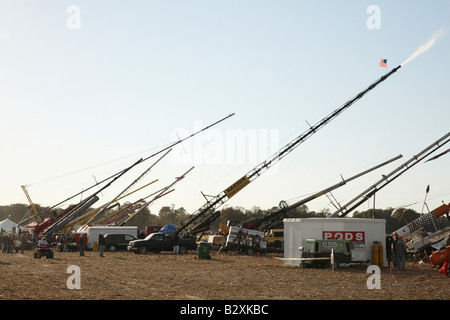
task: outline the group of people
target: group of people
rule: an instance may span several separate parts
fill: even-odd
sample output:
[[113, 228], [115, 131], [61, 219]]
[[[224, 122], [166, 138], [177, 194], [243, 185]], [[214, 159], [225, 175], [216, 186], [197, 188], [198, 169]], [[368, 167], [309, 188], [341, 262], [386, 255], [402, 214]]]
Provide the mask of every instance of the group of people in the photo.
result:
[[21, 253], [23, 253], [25, 248], [28, 243], [29, 240], [31, 240], [27, 233], [18, 233], [18, 234], [11, 232], [3, 232], [1, 235], [0, 248], [2, 249], [2, 253], [12, 253], [16, 252], [17, 253], [20, 249]]
[[[45, 245], [48, 246], [49, 244], [45, 237], [38, 239], [27, 233], [23, 232], [16, 233], [14, 232], [2, 232], [0, 235], [0, 250], [2, 250], [2, 253], [16, 253], [20, 250], [22, 254], [27, 245], [30, 245], [30, 248], [34, 248]], [[68, 246], [69, 242], [74, 241], [74, 239], [69, 238], [65, 235], [61, 235], [56, 239], [56, 243], [62, 246], [60, 251], [65, 252], [69, 251]], [[100, 257], [104, 257], [105, 245], [105, 239], [103, 234], [99, 234], [98, 242]], [[86, 245], [84, 237], [80, 235], [78, 242], [79, 246], [80, 256], [84, 256], [85, 254]]]
[[406, 245], [401, 236], [399, 237], [397, 233], [394, 232], [392, 236], [388, 237], [387, 246], [387, 254], [388, 262], [391, 263], [391, 256], [393, 256], [392, 263], [393, 261], [393, 267], [399, 270], [405, 270], [406, 259], [407, 253], [407, 249]]

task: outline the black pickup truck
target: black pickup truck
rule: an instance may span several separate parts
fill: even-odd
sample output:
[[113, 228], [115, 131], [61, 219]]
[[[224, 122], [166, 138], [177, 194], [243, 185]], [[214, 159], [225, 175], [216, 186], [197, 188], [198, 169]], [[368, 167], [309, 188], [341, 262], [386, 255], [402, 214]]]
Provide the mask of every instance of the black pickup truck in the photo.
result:
[[[133, 251], [138, 254], [144, 254], [148, 252], [153, 252], [158, 253], [162, 251], [173, 251], [173, 237], [164, 233], [156, 232], [158, 233], [153, 233], [147, 236], [145, 239], [130, 241], [127, 248], [129, 251]], [[179, 253], [185, 253], [189, 250], [196, 250], [197, 246], [195, 237], [186, 237], [180, 236], [178, 241], [179, 249]]]

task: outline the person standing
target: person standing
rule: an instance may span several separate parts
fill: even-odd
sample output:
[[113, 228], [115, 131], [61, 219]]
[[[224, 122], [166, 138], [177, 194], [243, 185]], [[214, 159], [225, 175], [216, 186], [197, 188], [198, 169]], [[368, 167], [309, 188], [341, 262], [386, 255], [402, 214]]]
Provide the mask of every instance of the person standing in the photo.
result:
[[174, 234], [173, 236], [172, 234], [172, 238], [173, 250], [174, 254], [178, 254], [179, 252], [179, 239], [178, 235]]
[[99, 247], [100, 257], [104, 257], [105, 243], [105, 239], [103, 234], [99, 234], [98, 243]]
[[68, 250], [68, 240], [66, 235], [64, 233], [62, 241], [63, 243], [63, 252], [67, 252]]
[[84, 256], [84, 239], [83, 234], [80, 234], [79, 241], [80, 256]]
[[393, 242], [393, 240], [392, 236], [387, 236], [386, 239], [386, 257], [388, 264], [388, 268], [391, 268], [391, 261], [393, 250], [392, 246]]
[[395, 250], [395, 245], [398, 239], [398, 236], [396, 232], [394, 232], [392, 236], [391, 246], [393, 255], [393, 266], [394, 268], [397, 267], [397, 262]]
[[24, 249], [27, 243], [28, 239], [27, 235], [23, 232], [21, 234], [21, 251], [22, 255], [24, 253]]
[[15, 240], [13, 234], [9, 234], [8, 241], [8, 252], [6, 253], [14, 253], [15, 244]]
[[402, 237], [399, 237], [395, 244], [394, 249], [394, 258], [396, 261], [395, 266], [400, 270], [405, 270], [405, 264], [407, 252], [406, 245], [404, 242]]
[[2, 241], [3, 247], [2, 251], [3, 253], [7, 253], [8, 247], [8, 237], [6, 233], [5, 232], [2, 236]]

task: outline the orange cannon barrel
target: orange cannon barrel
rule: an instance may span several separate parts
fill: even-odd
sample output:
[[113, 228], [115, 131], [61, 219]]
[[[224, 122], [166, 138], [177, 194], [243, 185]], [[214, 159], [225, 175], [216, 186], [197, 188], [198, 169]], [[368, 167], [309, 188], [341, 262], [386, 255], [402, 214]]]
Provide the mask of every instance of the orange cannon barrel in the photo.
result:
[[447, 246], [446, 248], [439, 251], [437, 251], [430, 255], [430, 261], [433, 266], [439, 266], [443, 264], [448, 258], [450, 254], [450, 246]]
[[444, 204], [433, 210], [434, 213], [436, 218], [437, 218], [447, 213], [449, 213], [450, 209], [450, 203], [448, 204]]

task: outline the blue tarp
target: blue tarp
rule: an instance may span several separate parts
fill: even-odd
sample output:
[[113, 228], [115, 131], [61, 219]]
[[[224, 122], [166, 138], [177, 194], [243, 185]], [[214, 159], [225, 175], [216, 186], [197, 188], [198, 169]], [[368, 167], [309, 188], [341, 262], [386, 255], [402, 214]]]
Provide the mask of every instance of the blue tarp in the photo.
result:
[[176, 230], [176, 226], [172, 224], [165, 224], [167, 225], [163, 226], [159, 232], [166, 233], [164, 234], [170, 235]]

